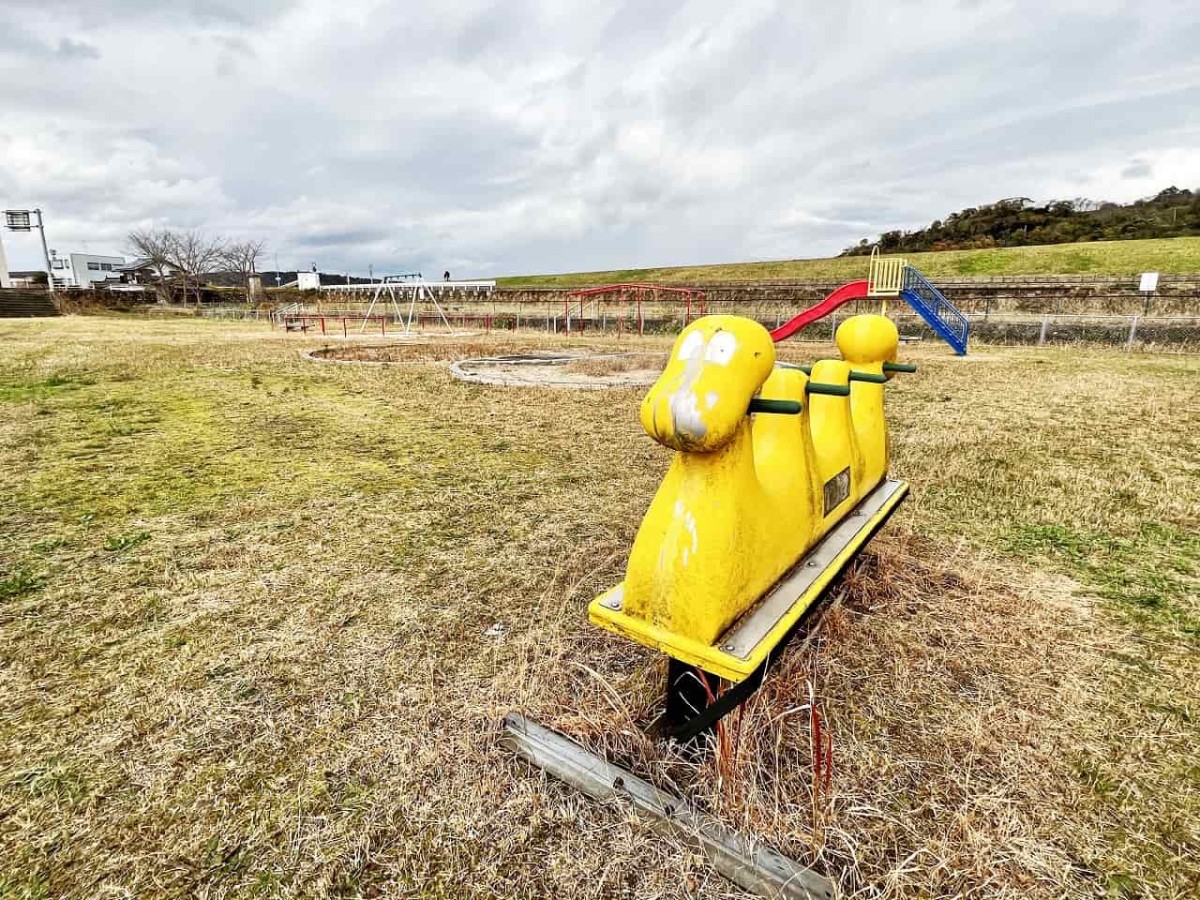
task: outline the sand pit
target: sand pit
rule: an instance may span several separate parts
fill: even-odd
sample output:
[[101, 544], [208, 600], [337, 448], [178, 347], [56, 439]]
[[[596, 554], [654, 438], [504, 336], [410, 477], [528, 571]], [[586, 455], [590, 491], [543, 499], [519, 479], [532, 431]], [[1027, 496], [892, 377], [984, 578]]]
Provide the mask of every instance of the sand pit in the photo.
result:
[[301, 355], [304, 359], [315, 362], [371, 366], [434, 361], [452, 361], [468, 355], [503, 349], [517, 349], [520, 345], [500, 344], [498, 349], [496, 342], [471, 339], [466, 335], [447, 335], [437, 339], [389, 339], [387, 343], [362, 344], [341, 342], [303, 351]]
[[531, 352], [511, 355], [473, 358], [458, 361], [451, 366], [451, 374], [459, 380], [496, 386], [592, 389], [637, 387], [651, 385], [657, 378], [665, 364], [667, 354], [659, 352], [627, 353], [570, 353]]

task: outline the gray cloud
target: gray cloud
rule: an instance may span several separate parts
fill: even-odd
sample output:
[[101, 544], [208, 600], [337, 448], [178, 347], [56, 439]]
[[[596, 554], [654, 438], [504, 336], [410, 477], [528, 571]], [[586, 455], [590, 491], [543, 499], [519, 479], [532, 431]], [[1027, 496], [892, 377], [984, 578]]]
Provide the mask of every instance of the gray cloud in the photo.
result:
[[92, 30], [104, 30], [116, 22], [150, 25], [168, 22], [176, 27], [186, 27], [197, 24], [247, 26], [267, 20], [293, 6], [292, 0], [177, 0], [168, 4], [155, 0], [6, 0], [6, 7], [18, 12], [41, 13], [61, 23], [72, 22], [85, 26]]
[[85, 41], [78, 41], [63, 37], [59, 42], [55, 52], [58, 57], [69, 59], [97, 59], [101, 56], [99, 49]]
[[1153, 173], [1152, 167], [1144, 161], [1136, 160], [1129, 165], [1122, 169], [1120, 174], [1123, 179], [1140, 179], [1152, 177]]
[[[1200, 71], [1189, 59], [1200, 34], [1200, 18], [1169, 2], [972, 3], [952, 0], [861, 6], [704, 0], [619, 5], [449, 0], [434, 6], [378, 4], [369, 0], [184, 0], [7, 0], [0, 21], [7, 42], [0, 49], [0, 205], [42, 205], [56, 247], [120, 250], [130, 228], [166, 225], [265, 237], [284, 266], [318, 264], [333, 271], [443, 270], [480, 275], [827, 254], [882, 230], [919, 225], [955, 209], [1008, 196], [1132, 199], [1174, 182], [1194, 187], [1200, 170]], [[37, 264], [33, 243], [12, 237], [6, 244], [13, 266]]]

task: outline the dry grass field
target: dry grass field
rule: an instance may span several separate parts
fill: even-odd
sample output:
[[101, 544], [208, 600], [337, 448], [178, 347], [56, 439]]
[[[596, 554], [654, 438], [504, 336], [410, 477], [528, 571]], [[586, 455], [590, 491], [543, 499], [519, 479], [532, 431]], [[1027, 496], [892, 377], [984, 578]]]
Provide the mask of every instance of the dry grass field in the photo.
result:
[[[473, 338], [412, 349], [393, 366], [320, 365], [299, 356], [321, 342], [247, 325], [71, 317], [0, 322], [0, 898], [314, 897], [741, 897], [708, 867], [620, 807], [593, 803], [536, 772], [499, 748], [496, 721], [519, 707], [836, 879], [843, 897], [1197, 897], [1200, 864], [1200, 358], [1067, 349], [979, 347], [964, 360], [935, 345], [913, 351], [921, 371], [888, 387], [895, 471], [914, 493], [849, 576], [815, 640], [783, 661], [761, 693], [723, 731], [721, 753], [692, 764], [642, 736], [661, 692], [662, 659], [588, 626], [584, 605], [614, 580], [668, 457], [635, 423], [639, 391], [544, 391], [461, 384], [447, 376], [448, 359], [539, 347], [617, 348], [617, 343], [537, 336]], [[813, 785], [809, 697], [832, 735], [832, 779]], [[832, 352], [827, 344], [787, 346], [792, 360]], [[663, 350], [663, 338], [623, 339], [620, 349]]]

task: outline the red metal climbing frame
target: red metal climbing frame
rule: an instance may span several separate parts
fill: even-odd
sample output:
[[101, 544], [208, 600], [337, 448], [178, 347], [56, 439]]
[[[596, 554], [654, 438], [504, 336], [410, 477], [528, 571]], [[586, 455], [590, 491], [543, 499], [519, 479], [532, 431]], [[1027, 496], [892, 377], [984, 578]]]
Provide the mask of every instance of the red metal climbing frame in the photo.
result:
[[571, 291], [564, 298], [564, 319], [570, 320], [572, 301], [579, 300], [579, 320], [583, 321], [585, 304], [592, 300], [598, 304], [605, 301], [624, 303], [631, 301], [636, 302], [638, 330], [641, 334], [645, 330], [642, 305], [644, 301], [653, 302], [668, 296], [679, 298], [685, 305], [685, 325], [690, 324], [694, 315], [703, 316], [706, 311], [706, 293], [702, 290], [643, 283], [616, 283]]

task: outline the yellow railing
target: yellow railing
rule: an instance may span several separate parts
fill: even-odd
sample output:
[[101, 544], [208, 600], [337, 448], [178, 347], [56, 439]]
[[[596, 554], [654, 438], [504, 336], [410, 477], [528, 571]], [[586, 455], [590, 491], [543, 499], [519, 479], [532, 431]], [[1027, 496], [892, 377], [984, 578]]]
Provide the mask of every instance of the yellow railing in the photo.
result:
[[906, 264], [906, 259], [897, 257], [883, 257], [879, 255], [879, 250], [877, 246], [873, 250], [871, 255], [868, 282], [868, 295], [873, 297], [894, 296], [898, 295], [902, 286], [904, 269]]

